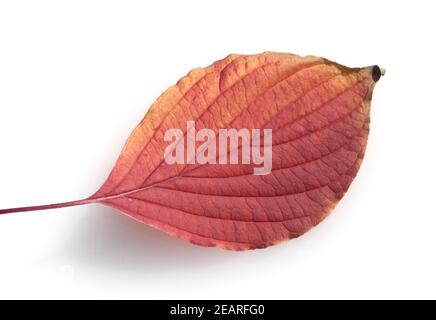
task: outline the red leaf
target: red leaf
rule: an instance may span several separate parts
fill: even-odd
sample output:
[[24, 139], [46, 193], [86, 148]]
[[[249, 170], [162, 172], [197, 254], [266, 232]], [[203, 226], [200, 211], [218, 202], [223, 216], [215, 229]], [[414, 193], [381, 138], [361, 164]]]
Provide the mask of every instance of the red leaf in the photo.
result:
[[[374, 85], [383, 73], [379, 67], [349, 68], [318, 57], [301, 57], [289, 54], [268, 52], [258, 55], [231, 55], [205, 68], [194, 69], [161, 95], [131, 135], [109, 177], [100, 190], [88, 199], [52, 205], [1, 210], [0, 213], [45, 209], [97, 202], [113, 207], [142, 222], [199, 245], [208, 246], [219, 246], [226, 249], [239, 250], [265, 247], [290, 238], [300, 236], [325, 218], [348, 189], [358, 170], [365, 151], [369, 127], [370, 102]], [[215, 160], [217, 164], [201, 164], [197, 161], [203, 142], [197, 141], [192, 145], [185, 139], [202, 129], [212, 134], [202, 147], [214, 146], [218, 150], [221, 142], [219, 129], [247, 130], [250, 134], [257, 129], [261, 131], [260, 148], [265, 157], [263, 164], [241, 163], [242, 156], [249, 150], [253, 153], [258, 144], [251, 137], [236, 148], [239, 164], [222, 164], [219, 156], [209, 151], [210, 161]], [[180, 146], [186, 164], [168, 164], [168, 160], [175, 152], [165, 153], [169, 144], [163, 137], [169, 129], [179, 129], [183, 133], [173, 144]], [[254, 176], [255, 169], [267, 164], [266, 150], [272, 151], [272, 168], [268, 174]], [[264, 134], [266, 129], [272, 129], [272, 145], [268, 144]], [[189, 121], [195, 121], [195, 127], [188, 128]], [[197, 157], [189, 151], [193, 148], [197, 150]], [[228, 154], [236, 150], [229, 148]]]

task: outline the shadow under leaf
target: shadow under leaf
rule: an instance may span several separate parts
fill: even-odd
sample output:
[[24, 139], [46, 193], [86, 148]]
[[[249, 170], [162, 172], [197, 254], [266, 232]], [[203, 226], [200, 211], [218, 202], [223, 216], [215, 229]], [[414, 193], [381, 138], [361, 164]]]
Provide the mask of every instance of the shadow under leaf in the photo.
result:
[[111, 208], [96, 204], [88, 207], [68, 241], [68, 254], [78, 262], [95, 267], [122, 269], [126, 271], [150, 272], [171, 271], [171, 269], [202, 269], [212, 265], [216, 265], [245, 256], [251, 252], [237, 252], [227, 251], [217, 248], [208, 248], [196, 246], [136, 221], [129, 217]]

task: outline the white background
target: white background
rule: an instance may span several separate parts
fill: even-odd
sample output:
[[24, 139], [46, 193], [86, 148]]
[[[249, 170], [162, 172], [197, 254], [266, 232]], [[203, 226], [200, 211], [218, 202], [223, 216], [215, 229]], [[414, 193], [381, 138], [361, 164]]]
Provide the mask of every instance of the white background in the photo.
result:
[[301, 238], [263, 250], [236, 252], [194, 246], [138, 223], [109, 208], [96, 205], [0, 216], [0, 298], [396, 298], [436, 298], [435, 128], [436, 124], [435, 86], [436, 64], [434, 1], [364, 1], [360, 2], [342, 1], [184, 1], [0, 1], [0, 208], [58, 202], [87, 197], [103, 183], [129, 134], [159, 94], [193, 67], [204, 66], [231, 53], [257, 53], [270, 50], [323, 56], [349, 66], [381, 65], [388, 71], [378, 83], [373, 98], [371, 131], [366, 156], [360, 171], [349, 191], [329, 218]]

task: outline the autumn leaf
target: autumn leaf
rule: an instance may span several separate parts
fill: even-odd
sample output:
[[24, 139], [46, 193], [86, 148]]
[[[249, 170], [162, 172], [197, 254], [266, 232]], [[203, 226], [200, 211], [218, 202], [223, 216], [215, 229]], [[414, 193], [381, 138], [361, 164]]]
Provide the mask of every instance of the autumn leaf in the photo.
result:
[[[309, 56], [304, 57], [283, 53], [267, 52], [257, 55], [231, 55], [207, 67], [194, 69], [163, 93], [151, 107], [144, 118], [132, 133], [107, 180], [97, 192], [88, 199], [56, 204], [0, 210], [0, 214], [56, 208], [91, 203], [100, 203], [115, 208], [141, 222], [198, 245], [215, 246], [233, 250], [261, 248], [302, 235], [325, 218], [344, 195], [357, 173], [364, 155], [369, 131], [370, 105], [373, 89], [383, 72], [378, 66], [362, 68], [349, 68], [319, 57]], [[240, 143], [221, 152], [221, 133], [225, 130], [248, 134], [238, 136], [236, 141]], [[177, 130], [170, 148], [166, 133]], [[183, 161], [167, 161], [180, 151]], [[188, 137], [197, 137], [201, 131], [204, 137], [189, 144]], [[236, 154], [237, 164], [230, 162], [232, 152]], [[267, 151], [271, 152], [271, 163], [267, 163]], [[259, 175], [259, 167], [266, 169]]]

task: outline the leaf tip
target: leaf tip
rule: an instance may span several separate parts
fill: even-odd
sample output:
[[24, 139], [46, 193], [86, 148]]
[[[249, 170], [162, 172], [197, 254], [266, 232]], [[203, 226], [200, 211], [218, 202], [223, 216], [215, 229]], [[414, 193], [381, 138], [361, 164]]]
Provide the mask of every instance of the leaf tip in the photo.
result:
[[379, 65], [375, 65], [370, 67], [372, 71], [371, 71], [374, 82], [376, 82], [382, 77], [380, 76], [384, 76], [386, 71], [385, 69], [378, 66]]

